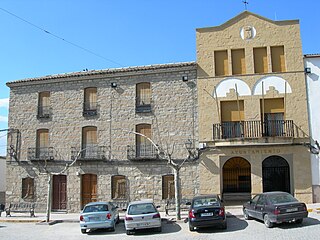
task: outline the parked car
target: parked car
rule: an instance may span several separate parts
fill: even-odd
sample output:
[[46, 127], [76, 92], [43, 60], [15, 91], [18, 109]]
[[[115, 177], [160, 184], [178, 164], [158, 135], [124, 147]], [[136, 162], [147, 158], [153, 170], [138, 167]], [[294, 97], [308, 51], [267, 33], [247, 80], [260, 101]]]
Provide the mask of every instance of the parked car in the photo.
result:
[[92, 202], [87, 204], [86, 204], [82, 211], [80, 215], [80, 224], [81, 232], [86, 234], [87, 230], [101, 229], [110, 229], [111, 231], [115, 231], [115, 224], [119, 222], [119, 218], [118, 207], [116, 206], [111, 202]]
[[155, 206], [152, 200], [142, 200], [140, 201], [136, 201], [130, 202], [126, 210], [125, 220], [125, 224], [126, 234], [128, 235], [134, 232], [139, 229], [148, 229], [152, 228], [159, 232], [163, 231], [162, 230], [160, 213], [158, 212], [157, 208], [161, 207], [159, 206], [155, 207]]
[[263, 220], [266, 227], [270, 228], [279, 223], [287, 222], [291, 222], [302, 223], [303, 219], [308, 216], [308, 212], [305, 203], [300, 202], [290, 194], [285, 192], [270, 192], [262, 193], [257, 195], [251, 200], [243, 205], [243, 213], [246, 220], [253, 218]]
[[224, 206], [218, 195], [214, 194], [215, 195], [202, 195], [194, 197], [191, 202], [188, 202], [185, 204], [190, 205], [188, 217], [189, 230], [193, 232], [196, 228], [209, 227], [213, 227], [218, 226], [223, 229], [227, 229], [227, 220]]

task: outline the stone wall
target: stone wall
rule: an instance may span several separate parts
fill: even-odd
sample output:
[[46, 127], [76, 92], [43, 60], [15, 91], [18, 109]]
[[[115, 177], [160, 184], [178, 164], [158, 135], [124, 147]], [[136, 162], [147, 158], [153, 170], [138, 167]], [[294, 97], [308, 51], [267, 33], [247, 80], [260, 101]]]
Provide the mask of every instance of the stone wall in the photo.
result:
[[[185, 147], [185, 142], [189, 140], [193, 143], [193, 148], [197, 147], [198, 134], [196, 63], [184, 63], [178, 64], [158, 65], [115, 70], [105, 70], [53, 76], [8, 83], [10, 90], [9, 117], [9, 127], [19, 130], [21, 134], [19, 154], [19, 165], [12, 159], [8, 159], [7, 175], [7, 201], [18, 201], [21, 197], [21, 178], [28, 176], [34, 177], [36, 184], [36, 202], [45, 202], [46, 188], [45, 176], [39, 175], [34, 168], [41, 169], [44, 162], [29, 161], [27, 156], [28, 148], [36, 148], [36, 135], [37, 129], [49, 129], [49, 145], [54, 148], [54, 170], [63, 169], [64, 164], [71, 161], [71, 148], [81, 149], [82, 128], [86, 126], [97, 126], [98, 146], [107, 146], [108, 152], [104, 161], [81, 161], [68, 170], [67, 174], [68, 194], [68, 211], [79, 211], [80, 201], [80, 182], [79, 173], [96, 173], [98, 177], [98, 192], [99, 200], [106, 200], [110, 198], [111, 176], [117, 174], [126, 175], [130, 188], [130, 199], [152, 198], [160, 202], [159, 193], [161, 189], [161, 176], [171, 171], [165, 163], [160, 164], [156, 161], [134, 162], [127, 160], [127, 145], [134, 146], [136, 135], [127, 131], [134, 131], [137, 124], [151, 124], [152, 134], [152, 140], [168, 153], [172, 153], [172, 158], [182, 160], [188, 157], [188, 152]], [[136, 83], [150, 82], [152, 94], [152, 111], [148, 113], [135, 113]], [[88, 87], [97, 87], [97, 93], [98, 115], [91, 117], [82, 116], [83, 107], [84, 90]], [[183, 185], [182, 194], [190, 196], [197, 192], [197, 183], [196, 176], [197, 166], [182, 170], [181, 179]], [[37, 119], [38, 93], [49, 90], [52, 113], [51, 119]], [[195, 184], [190, 184], [189, 176], [194, 176]], [[111, 82], [117, 82], [117, 88], [111, 88]], [[182, 81], [182, 76], [188, 76], [188, 81]]]

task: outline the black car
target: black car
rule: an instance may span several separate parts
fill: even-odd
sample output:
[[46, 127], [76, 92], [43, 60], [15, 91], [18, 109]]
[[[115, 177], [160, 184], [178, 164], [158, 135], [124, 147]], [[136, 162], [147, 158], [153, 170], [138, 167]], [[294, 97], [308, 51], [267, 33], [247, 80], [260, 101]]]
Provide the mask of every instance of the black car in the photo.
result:
[[219, 226], [223, 229], [227, 229], [227, 221], [226, 216], [225, 209], [218, 195], [203, 195], [197, 196], [192, 199], [192, 202], [188, 202], [187, 205], [190, 205], [189, 214], [188, 213], [189, 231], [193, 231], [197, 228], [208, 227]]
[[290, 194], [286, 192], [265, 192], [257, 195], [251, 200], [243, 205], [243, 213], [246, 220], [253, 218], [263, 220], [266, 227], [270, 228], [275, 224], [286, 222], [302, 223], [303, 219], [308, 216], [308, 212], [305, 203], [300, 202]]

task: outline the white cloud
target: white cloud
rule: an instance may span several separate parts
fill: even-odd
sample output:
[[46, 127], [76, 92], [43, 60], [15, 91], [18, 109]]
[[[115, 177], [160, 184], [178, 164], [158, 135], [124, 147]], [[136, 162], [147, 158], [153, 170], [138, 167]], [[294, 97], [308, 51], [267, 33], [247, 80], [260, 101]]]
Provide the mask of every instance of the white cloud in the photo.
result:
[[6, 116], [0, 116], [0, 122], [8, 122], [8, 117]]
[[9, 104], [9, 98], [2, 98], [4, 99], [0, 99], [0, 107], [3, 107], [8, 108]]

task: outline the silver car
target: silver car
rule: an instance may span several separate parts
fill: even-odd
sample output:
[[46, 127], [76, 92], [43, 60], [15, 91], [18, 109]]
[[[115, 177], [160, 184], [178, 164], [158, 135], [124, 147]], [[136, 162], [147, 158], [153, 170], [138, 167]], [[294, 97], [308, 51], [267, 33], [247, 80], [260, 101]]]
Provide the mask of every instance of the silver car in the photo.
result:
[[147, 229], [154, 228], [156, 231], [161, 232], [162, 230], [161, 221], [161, 217], [157, 209], [159, 206], [156, 208], [152, 200], [140, 200], [142, 201], [138, 201], [130, 202], [127, 209], [125, 218], [125, 222], [126, 234], [128, 235], [135, 231], [139, 229]]
[[83, 210], [80, 215], [80, 224], [81, 232], [86, 234], [87, 230], [101, 229], [110, 229], [111, 231], [115, 231], [115, 224], [119, 222], [119, 215], [117, 207], [111, 202], [92, 202], [87, 204], [86, 204]]

